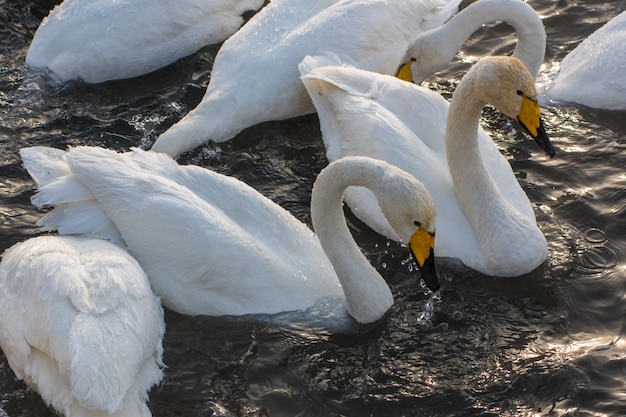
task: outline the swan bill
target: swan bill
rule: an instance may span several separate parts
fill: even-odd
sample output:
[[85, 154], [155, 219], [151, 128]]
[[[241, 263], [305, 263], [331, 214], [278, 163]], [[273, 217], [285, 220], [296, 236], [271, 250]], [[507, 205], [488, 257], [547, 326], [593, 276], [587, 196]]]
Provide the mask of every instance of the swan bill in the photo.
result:
[[413, 79], [411, 71], [411, 61], [404, 63], [399, 66], [396, 72], [395, 77], [401, 80], [409, 82], [413, 82]]
[[522, 104], [517, 120], [524, 129], [547, 154], [551, 157], [555, 157], [555, 150], [546, 133], [543, 123], [540, 116], [540, 108], [537, 101], [524, 95], [522, 97]]
[[540, 120], [539, 128], [538, 126], [537, 130], [538, 134], [533, 138], [538, 145], [551, 157], [554, 157], [556, 152], [551, 142], [548, 137], [546, 132], [542, 121]]
[[408, 246], [410, 251], [416, 262], [422, 278], [430, 290], [434, 292], [438, 290], [440, 285], [435, 269], [434, 242], [435, 236], [425, 230], [420, 226], [417, 231], [412, 236]]

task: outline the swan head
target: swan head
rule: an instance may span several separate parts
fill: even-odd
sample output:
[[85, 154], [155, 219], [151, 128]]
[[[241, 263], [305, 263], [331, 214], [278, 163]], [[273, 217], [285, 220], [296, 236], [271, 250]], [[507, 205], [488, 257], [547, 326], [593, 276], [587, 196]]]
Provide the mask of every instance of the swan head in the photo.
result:
[[481, 58], [465, 76], [457, 88], [457, 91], [469, 88], [468, 95], [492, 105], [506, 115], [518, 121], [523, 128], [550, 157], [555, 156], [555, 150], [547, 135], [541, 118], [534, 78], [523, 63], [515, 57], [503, 56]]
[[437, 72], [447, 66], [453, 59], [456, 55], [458, 49], [442, 38], [441, 26], [422, 33], [417, 36], [407, 50], [396, 72], [396, 77], [413, 83], [420, 84], [429, 76]]
[[518, 121], [523, 128], [550, 157], [555, 156], [555, 150], [547, 135], [541, 118], [534, 78], [523, 63], [516, 57], [500, 56], [483, 58], [474, 65], [468, 74], [479, 74], [476, 78], [476, 94], [482, 93], [483, 99], [508, 116]]
[[376, 193], [383, 213], [394, 230], [409, 250], [416, 262], [423, 280], [432, 291], [437, 291], [440, 285], [436, 273], [434, 259], [436, 213], [434, 201], [422, 183], [417, 180], [411, 175], [396, 167], [395, 181], [384, 181], [384, 187]]

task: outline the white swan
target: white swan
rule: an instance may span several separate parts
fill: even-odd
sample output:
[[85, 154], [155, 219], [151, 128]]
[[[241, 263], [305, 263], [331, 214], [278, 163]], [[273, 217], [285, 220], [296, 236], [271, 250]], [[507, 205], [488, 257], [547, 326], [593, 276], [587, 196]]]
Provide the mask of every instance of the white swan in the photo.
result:
[[[469, 37], [484, 24], [496, 21], [504, 21], [513, 27], [518, 40], [513, 55], [524, 63], [532, 75], [536, 78], [544, 59], [546, 44], [546, 36], [544, 27], [540, 18], [532, 7], [520, 0], [478, 0], [460, 11], [445, 24], [418, 35], [408, 48], [402, 60], [403, 64], [410, 64], [404, 68], [405, 72], [410, 68], [413, 81], [419, 84], [428, 76], [437, 72], [453, 59], [458, 51]], [[409, 78], [405, 76], [400, 78]]]
[[264, 121], [285, 119], [313, 112], [313, 107], [307, 94], [299, 80], [298, 65], [306, 55], [326, 50], [351, 56], [362, 68], [383, 73], [394, 73], [409, 43], [418, 33], [441, 24], [455, 11], [459, 0], [342, 0], [273, 0], [250, 20], [245, 26], [223, 44], [216, 56], [207, 90], [200, 104], [158, 138], [152, 149], [175, 157], [209, 141], [222, 142], [231, 139], [244, 129]]
[[263, 4], [263, 0], [65, 0], [44, 19], [35, 34], [26, 56], [26, 64], [35, 68], [48, 68], [61, 80], [81, 79], [89, 83], [98, 83], [110, 80], [136, 77], [156, 70], [195, 52], [204, 46], [222, 42], [239, 28], [245, 22], [241, 15], [246, 11], [259, 9]]
[[5, 251], [0, 266], [0, 345], [13, 372], [39, 394], [47, 404], [67, 417], [151, 417], [147, 402], [149, 389], [163, 378], [162, 343], [165, 328], [162, 307], [151, 289], [145, 273], [134, 259], [121, 248], [105, 240], [62, 236], [40, 236], [17, 244]]
[[349, 313], [360, 323], [379, 320], [393, 303], [393, 297], [385, 281], [366, 260], [349, 233], [345, 220], [341, 218], [343, 189], [352, 184], [367, 186], [379, 197], [384, 212], [400, 239], [411, 248], [427, 284], [435, 291], [438, 287], [432, 255], [435, 214], [430, 197], [421, 184], [408, 174], [385, 163], [366, 158], [350, 158], [338, 161], [325, 168], [316, 181], [311, 202], [313, 222], [317, 235], [286, 211], [241, 181], [197, 166], [180, 166], [167, 155], [137, 149], [123, 154], [99, 148], [79, 147], [66, 152], [50, 148], [37, 147], [21, 149], [24, 165], [40, 187], [32, 202], [38, 206], [55, 206], [54, 210], [39, 220], [44, 230], [56, 229], [63, 234], [81, 234], [109, 237], [117, 233], [143, 267], [165, 306], [184, 314], [235, 315], [303, 310], [326, 298], [345, 299]]
[[[302, 63], [303, 81], [316, 107], [329, 161], [350, 155], [362, 155], [384, 160], [405, 170], [423, 182], [435, 201], [437, 212], [437, 255], [460, 258], [466, 265], [486, 274], [500, 276], [517, 276], [533, 270], [547, 258], [547, 246], [544, 236], [538, 228], [530, 202], [516, 180], [510, 166], [478, 125], [481, 110], [485, 103], [490, 103], [527, 126], [543, 149], [552, 155], [554, 151], [541, 125], [533, 78], [519, 60], [511, 57], [485, 58], [476, 64], [457, 87], [450, 105], [437, 93], [393, 77], [361, 70], [349, 65], [328, 66], [333, 59], [337, 65], [338, 56], [309, 57]], [[380, 233], [396, 239], [368, 192], [356, 189], [346, 192], [346, 200], [357, 216]]]
[[559, 101], [579, 103], [589, 107], [613, 110], [626, 110], [626, 12], [622, 12], [583, 41], [562, 60], [559, 71], [552, 84], [544, 93], [548, 96]]

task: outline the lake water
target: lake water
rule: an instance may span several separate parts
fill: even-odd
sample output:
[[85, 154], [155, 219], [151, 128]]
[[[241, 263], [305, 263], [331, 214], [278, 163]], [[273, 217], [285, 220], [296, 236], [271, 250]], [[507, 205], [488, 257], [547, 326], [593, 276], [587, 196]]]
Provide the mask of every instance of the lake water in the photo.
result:
[[[333, 331], [295, 316], [230, 318], [188, 317], [166, 311], [165, 361], [168, 367], [164, 381], [149, 394], [153, 416], [579, 416], [626, 416], [626, 345], [623, 339], [626, 323], [626, 113], [560, 105], [541, 98], [547, 132], [557, 148], [557, 157], [549, 160], [531, 140], [511, 141], [514, 124], [492, 111], [485, 111], [483, 125], [492, 133], [534, 205], [538, 221], [549, 242], [550, 257], [546, 263], [528, 275], [512, 279], [497, 279], [479, 275], [446, 258], [437, 261], [443, 287], [440, 296], [431, 300], [408, 270], [406, 250], [378, 235], [348, 215], [356, 239], [392, 288], [396, 302], [386, 318], [371, 326], [348, 325]], [[209, 47], [161, 71], [136, 79], [91, 86], [71, 83], [61, 87], [24, 68], [25, 51], [41, 19], [54, 5], [52, 1], [0, 0], [0, 251], [38, 233], [35, 223], [40, 214], [29, 202], [35, 186], [20, 163], [18, 149], [33, 145], [66, 146], [86, 144], [122, 150], [148, 144], [198, 103], [204, 93], [217, 47]], [[315, 114], [288, 121], [264, 123], [246, 130], [227, 144], [209, 145], [184, 156], [179, 162], [197, 164], [240, 178], [309, 224], [310, 188], [318, 171], [327, 163]], [[584, 38], [626, 8], [626, 1], [530, 0], [530, 4], [543, 16], [548, 38], [545, 72], [558, 62]], [[507, 24], [486, 25], [466, 44], [461, 61], [428, 80], [429, 86], [449, 95], [476, 55], [512, 52], [515, 40]], [[0, 353], [0, 417], [54, 417], [39, 398], [14, 376]], [[422, 319], [433, 308], [429, 323]]]

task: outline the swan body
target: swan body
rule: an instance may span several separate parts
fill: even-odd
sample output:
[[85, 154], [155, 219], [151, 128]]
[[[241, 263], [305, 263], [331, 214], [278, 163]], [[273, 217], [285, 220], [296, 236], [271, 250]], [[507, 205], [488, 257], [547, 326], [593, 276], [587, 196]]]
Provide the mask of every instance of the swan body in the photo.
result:
[[411, 40], [416, 34], [441, 24], [455, 11], [459, 0], [398, 0], [391, 2], [384, 0], [273, 0], [250, 20], [245, 26], [223, 44], [216, 56], [207, 90], [200, 104], [158, 138], [152, 149], [175, 157], [209, 141], [221, 142], [229, 140], [246, 128], [265, 121], [285, 119], [314, 112], [313, 107], [300, 81], [297, 66], [305, 56], [327, 50], [351, 56], [362, 68], [383, 73], [393, 73]]
[[39, 236], [17, 244], [5, 251], [0, 267], [0, 344], [15, 375], [38, 392], [47, 404], [67, 417], [151, 417], [146, 403], [149, 389], [163, 378], [162, 341], [164, 330], [163, 310], [157, 297], [153, 294], [146, 276], [138, 264], [126, 251], [105, 240], [63, 236]]
[[[508, 102], [499, 106], [515, 117], [524, 96], [532, 99], [536, 94], [532, 78], [521, 62], [514, 58], [493, 58], [482, 60], [462, 79], [450, 105], [437, 93], [390, 76], [357, 69], [339, 57], [329, 54], [305, 59], [300, 67], [304, 83], [317, 109], [328, 159], [332, 161], [350, 155], [361, 155], [380, 159], [403, 169], [422, 181], [433, 198], [437, 211], [436, 256], [456, 257], [470, 267], [486, 274], [498, 276], [517, 276], [529, 272], [546, 260], [547, 244], [536, 222], [531, 204], [516, 180], [510, 166], [478, 123], [481, 109], [486, 102], [501, 103], [506, 96]], [[346, 192], [346, 201], [356, 215], [381, 234], [396, 239], [368, 190], [350, 188]], [[494, 82], [502, 81], [497, 90], [483, 79], [491, 77]], [[499, 91], [513, 88], [513, 97]], [[548, 142], [546, 151], [554, 153]], [[523, 97], [516, 94], [517, 90], [523, 91]]]
[[62, 81], [81, 79], [88, 83], [98, 83], [110, 80], [136, 77], [156, 70], [195, 52], [204, 46], [222, 42], [237, 30], [245, 22], [241, 15], [246, 11], [259, 9], [263, 4], [262, 0], [65, 0], [46, 17], [36, 32], [27, 54], [26, 64], [35, 68], [48, 68]]
[[565, 102], [572, 102], [595, 108], [599, 108], [611, 110], [626, 110], [626, 12], [622, 12], [583, 41], [562, 60], [559, 71], [554, 79], [553, 83], [545, 93], [548, 97]]
[[[358, 321], [363, 323], [379, 320], [393, 303], [391, 292], [385, 282], [359, 251], [342, 218], [330, 225], [320, 220], [316, 226], [318, 236], [285, 210], [239, 180], [196, 166], [180, 166], [167, 155], [137, 149], [121, 154], [100, 148], [80, 147], [65, 151], [50, 148], [37, 147], [21, 149], [22, 160], [40, 188], [32, 200], [35, 205], [56, 207], [38, 222], [46, 230], [108, 238], [116, 236], [139, 261], [165, 306], [184, 314], [223, 315], [267, 314], [306, 309], [325, 299], [346, 300], [348, 312]], [[356, 169], [370, 182], [390, 183], [384, 197], [395, 201], [399, 208], [387, 208], [388, 217], [406, 219], [409, 214], [420, 221], [421, 227], [395, 222], [396, 232], [407, 245], [416, 229], [434, 232], [435, 215], [430, 198], [419, 182], [397, 168], [366, 158], [356, 158], [327, 167], [325, 176], [353, 180], [349, 172]], [[320, 242], [326, 234], [342, 242], [343, 246], [335, 248], [338, 259], [329, 260]], [[341, 193], [335, 193], [332, 201], [323, 200], [333, 211], [342, 205]], [[419, 265], [429, 267], [428, 256], [418, 256]], [[429, 252], [414, 243], [413, 253]], [[325, 196], [322, 187], [316, 194]], [[338, 188], [348, 186], [339, 181]], [[430, 285], [436, 289], [436, 280]]]
[[402, 60], [403, 64], [409, 63], [413, 81], [419, 84], [428, 76], [435, 73], [445, 67], [454, 57], [471, 34], [485, 24], [496, 21], [504, 21], [514, 28], [518, 40], [513, 55], [524, 63], [532, 75], [536, 78], [544, 59], [546, 43], [545, 29], [540, 18], [531, 6], [520, 0], [478, 0], [461, 10], [443, 25], [429, 30], [418, 35], [408, 48]]

